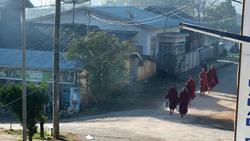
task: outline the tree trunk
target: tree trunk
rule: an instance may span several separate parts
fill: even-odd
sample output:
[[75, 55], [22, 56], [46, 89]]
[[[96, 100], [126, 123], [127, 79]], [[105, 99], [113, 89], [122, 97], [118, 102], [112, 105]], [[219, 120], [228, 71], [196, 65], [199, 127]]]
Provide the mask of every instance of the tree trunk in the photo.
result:
[[40, 138], [43, 139], [44, 137], [44, 122], [40, 122]]
[[29, 132], [29, 141], [32, 141], [32, 138], [33, 134]]

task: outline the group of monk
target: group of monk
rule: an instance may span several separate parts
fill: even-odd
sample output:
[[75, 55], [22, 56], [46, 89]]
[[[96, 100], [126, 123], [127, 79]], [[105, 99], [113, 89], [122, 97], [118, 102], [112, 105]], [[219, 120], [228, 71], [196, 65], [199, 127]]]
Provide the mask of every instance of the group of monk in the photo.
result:
[[202, 68], [202, 70], [199, 75], [200, 83], [200, 92], [201, 96], [204, 96], [206, 92], [209, 92], [210, 93], [219, 82], [217, 75], [216, 68], [215, 70], [214, 65], [210, 65], [212, 66], [206, 70], [206, 68]]
[[[191, 100], [192, 100], [196, 97], [195, 93], [196, 85], [194, 80], [193, 80], [191, 76], [186, 82], [184, 87], [178, 96], [178, 91], [174, 83], [170, 89], [165, 97], [165, 99], [168, 99], [168, 102], [166, 106], [168, 106], [170, 110], [170, 114], [173, 114], [174, 111], [177, 107], [179, 104], [179, 112], [182, 118], [183, 118], [183, 116], [187, 114], [188, 110], [188, 105], [189, 105]], [[216, 68], [215, 70], [214, 65], [213, 65], [207, 70], [207, 72], [205, 68], [202, 68], [202, 72], [201, 70], [199, 77], [200, 81], [200, 88], [201, 96], [205, 95], [205, 92], [210, 92], [218, 83], [218, 78], [216, 72]]]
[[180, 93], [180, 95], [178, 95], [178, 91], [174, 83], [171, 88], [170, 88], [166, 96], [165, 95], [165, 99], [168, 99], [169, 101], [170, 114], [173, 114], [174, 111], [178, 105], [179, 103], [179, 112], [182, 118], [186, 113], [187, 115], [188, 110], [188, 106], [191, 100], [193, 100], [195, 97], [195, 87], [196, 89], [195, 81], [190, 77], [185, 84], [184, 88], [183, 89]]

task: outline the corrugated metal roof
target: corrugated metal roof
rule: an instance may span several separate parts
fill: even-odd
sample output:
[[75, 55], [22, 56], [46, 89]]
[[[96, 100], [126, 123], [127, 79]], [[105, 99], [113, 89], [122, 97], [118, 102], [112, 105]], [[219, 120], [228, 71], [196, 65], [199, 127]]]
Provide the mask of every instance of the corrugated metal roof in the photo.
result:
[[[103, 14], [113, 15], [112, 16], [124, 19], [124, 21], [131, 21], [140, 24], [150, 26], [154, 28], [164, 28], [165, 26], [166, 19], [164, 16], [151, 12], [141, 9], [133, 7], [105, 7], [102, 6], [98, 7], [91, 7], [91, 9], [92, 9], [103, 12]], [[168, 18], [166, 25], [168, 27], [177, 26], [179, 25], [179, 21], [174, 19]], [[144, 20], [147, 19], [149, 20]]]
[[184, 22], [194, 24], [205, 25], [201, 23], [203, 22], [199, 22], [195, 17], [189, 15], [178, 8], [174, 7], [162, 6], [151, 6], [145, 9], [145, 10], [158, 14], [165, 16], [169, 18], [175, 19], [176, 20], [180, 23]]
[[[51, 70], [53, 66], [53, 52], [51, 51], [42, 51], [28, 50], [26, 51], [27, 67], [29, 69], [34, 69]], [[0, 48], [0, 66], [6, 68], [21, 68], [22, 64], [22, 50], [20, 49], [6, 49]], [[60, 69], [63, 70], [72, 70], [76, 69], [76, 62], [74, 61], [70, 61], [66, 60], [63, 54], [61, 52], [60, 57]]]
[[[76, 21], [81, 22], [85, 22], [89, 20], [84, 19], [84, 14], [83, 16], [82, 10], [92, 13], [93, 13], [105, 21], [106, 20], [112, 20], [124, 22], [125, 24], [111, 24], [108, 22], [106, 23], [102, 21], [99, 21], [95, 19], [91, 19], [91, 25], [95, 25], [99, 27], [103, 30], [109, 29], [107, 30], [115, 29], [119, 30], [124, 29], [124, 30], [129, 26], [130, 30], [132, 26], [138, 25], [144, 27], [157, 28], [155, 29], [164, 28], [165, 26], [166, 18], [163, 16], [152, 12], [137, 8], [133, 7], [111, 7], [107, 6], [89, 7], [83, 6], [81, 7], [76, 8], [75, 13], [76, 11], [76, 18], [75, 16]], [[32, 22], [36, 22], [50, 20], [51, 23], [54, 15], [55, 14], [50, 14], [50, 15], [38, 17], [38, 18], [33, 19], [29, 20]], [[175, 19], [169, 17], [166, 24], [166, 28], [167, 27], [179, 26], [179, 21]], [[62, 11], [62, 22], [65, 22], [66, 14], [71, 14], [72, 10]], [[133, 21], [133, 25], [129, 24], [125, 25], [129, 22], [132, 23]], [[82, 13], [82, 16], [78, 16], [81, 15]]]
[[[26, 25], [27, 45], [27, 49], [45, 51], [51, 51], [53, 47], [53, 24], [43, 24], [31, 23], [27, 23]], [[21, 32], [20, 25], [18, 24], [10, 24], [6, 25], [4, 24], [0, 24], [0, 48], [17, 49], [21, 49]], [[75, 24], [75, 28], [74, 29], [72, 24], [62, 24], [60, 30], [60, 51], [63, 52], [67, 50], [67, 46], [73, 37], [73, 32], [75, 36], [76, 37], [81, 36], [85, 36], [86, 34], [86, 25], [80, 24]], [[96, 29], [95, 27], [91, 26], [91, 29], [95, 28]], [[75, 29], [75, 32], [72, 31]]]

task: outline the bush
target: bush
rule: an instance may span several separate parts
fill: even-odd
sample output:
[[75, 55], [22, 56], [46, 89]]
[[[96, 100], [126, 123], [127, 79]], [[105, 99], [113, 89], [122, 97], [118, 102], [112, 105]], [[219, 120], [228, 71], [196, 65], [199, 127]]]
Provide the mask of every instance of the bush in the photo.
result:
[[[46, 86], [42, 84], [38, 86], [34, 84], [30, 83], [27, 86], [27, 127], [29, 135], [29, 140], [32, 140], [32, 137], [37, 131], [36, 123], [38, 122], [43, 113], [43, 106], [48, 103], [48, 97], [47, 88]], [[2, 87], [0, 90], [0, 100], [4, 105], [9, 104], [8, 106], [10, 110], [21, 123], [22, 121], [22, 85], [20, 84], [16, 84], [12, 83]]]

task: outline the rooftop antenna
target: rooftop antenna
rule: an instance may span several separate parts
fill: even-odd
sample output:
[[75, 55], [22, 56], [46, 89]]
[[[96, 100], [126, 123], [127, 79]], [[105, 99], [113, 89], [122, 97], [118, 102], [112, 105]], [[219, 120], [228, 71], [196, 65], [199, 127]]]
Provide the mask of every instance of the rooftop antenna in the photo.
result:
[[78, 4], [84, 3], [89, 1], [91, 0], [62, 0], [62, 2], [70, 4], [72, 3], [73, 7], [73, 20], [72, 18], [73, 28], [75, 24], [75, 5]]

